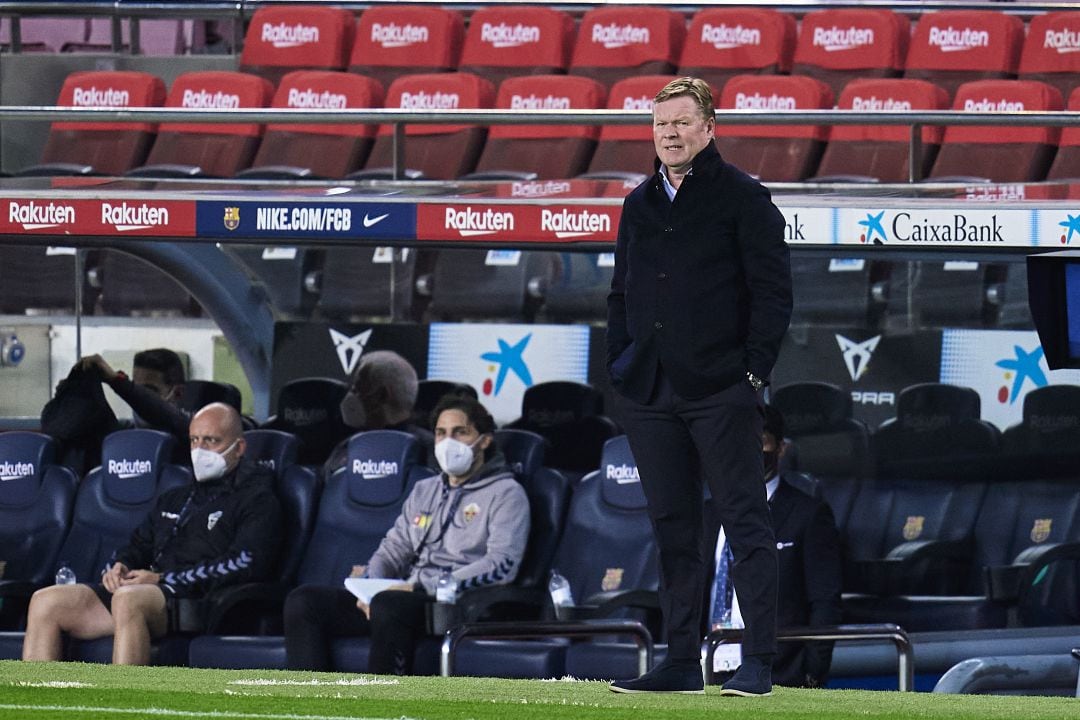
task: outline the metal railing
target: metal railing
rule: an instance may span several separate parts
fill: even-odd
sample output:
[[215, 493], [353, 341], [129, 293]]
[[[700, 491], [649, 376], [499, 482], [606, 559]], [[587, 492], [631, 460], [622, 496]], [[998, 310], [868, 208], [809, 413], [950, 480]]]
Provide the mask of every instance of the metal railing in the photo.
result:
[[[898, 679], [898, 689], [903, 692], [913, 691], [914, 675], [914, 657], [911, 643], [907, 634], [900, 626], [893, 624], [867, 624], [865, 625], [843, 625], [812, 628], [780, 628], [777, 632], [777, 641], [831, 641], [854, 640], [888, 640], [893, 642], [897, 651]], [[707, 685], [714, 682], [713, 660], [716, 650], [721, 644], [742, 641], [743, 629], [725, 629], [711, 631], [705, 640], [705, 678]]]
[[[0, 121], [38, 121], [230, 123], [328, 123], [387, 124], [393, 127], [394, 148], [393, 179], [403, 178], [405, 124], [521, 125], [526, 124], [557, 125], [647, 125], [652, 115], [647, 111], [601, 110], [539, 110], [515, 111], [496, 109], [431, 110], [373, 109], [333, 110], [284, 109], [223, 109], [135, 108], [123, 109], [46, 106], [0, 106]], [[863, 111], [830, 109], [826, 110], [721, 110], [716, 111], [716, 125], [897, 125], [909, 127], [909, 182], [920, 181], [923, 126], [956, 126], [1061, 127], [1080, 126], [1080, 111], [1041, 112], [966, 111]]]

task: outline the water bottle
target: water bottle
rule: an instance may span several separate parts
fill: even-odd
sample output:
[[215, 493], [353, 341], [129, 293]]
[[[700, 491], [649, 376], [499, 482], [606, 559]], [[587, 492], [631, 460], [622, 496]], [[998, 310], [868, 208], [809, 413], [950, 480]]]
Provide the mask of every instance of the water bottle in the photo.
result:
[[440, 575], [437, 583], [436, 594], [436, 602], [443, 604], [454, 604], [456, 600], [458, 585], [450, 570], [446, 569]]
[[574, 605], [572, 593], [568, 580], [559, 573], [557, 569], [552, 569], [548, 587], [552, 602], [557, 618], [564, 619], [565, 609]]
[[76, 583], [76, 576], [73, 570], [68, 565], [66, 561], [64, 561], [56, 573], [55, 578], [55, 585], [72, 585]]

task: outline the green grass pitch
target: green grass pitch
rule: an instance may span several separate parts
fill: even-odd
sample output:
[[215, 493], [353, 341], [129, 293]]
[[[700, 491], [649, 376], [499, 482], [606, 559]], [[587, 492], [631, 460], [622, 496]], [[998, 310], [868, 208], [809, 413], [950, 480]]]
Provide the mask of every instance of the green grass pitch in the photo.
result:
[[597, 682], [411, 677], [401, 678], [333, 673], [310, 673], [255, 670], [226, 671], [155, 667], [119, 667], [69, 663], [27, 663], [0, 660], [0, 718], [42, 720], [84, 718], [173, 718], [220, 720], [366, 719], [479, 720], [688, 720], [802, 718], [817, 720], [868, 718], [975, 720], [1015, 719], [1032, 720], [1080, 718], [1078, 700], [1066, 698], [931, 695], [914, 693], [778, 689], [768, 698], [722, 698], [713, 687], [703, 696], [657, 695], [616, 695]]

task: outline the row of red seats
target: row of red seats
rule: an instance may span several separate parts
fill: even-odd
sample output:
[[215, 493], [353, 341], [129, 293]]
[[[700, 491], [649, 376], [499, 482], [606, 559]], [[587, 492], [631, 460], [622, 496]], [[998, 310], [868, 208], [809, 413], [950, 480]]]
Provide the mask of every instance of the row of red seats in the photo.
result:
[[710, 8], [694, 13], [688, 27], [683, 13], [656, 7], [600, 7], [586, 12], [577, 31], [572, 16], [548, 7], [496, 6], [475, 10], [466, 31], [461, 13], [440, 8], [389, 4], [367, 9], [355, 23], [352, 13], [344, 9], [285, 6], [263, 7], [252, 17], [240, 62], [243, 69], [276, 79], [290, 69], [347, 69], [374, 77], [387, 85], [402, 74], [466, 70], [498, 83], [510, 76], [567, 72], [591, 77], [606, 85], [637, 74], [697, 74], [720, 88], [732, 75], [791, 73], [815, 76], [829, 84], [837, 96], [850, 78], [902, 76], [935, 81], [952, 95], [959, 83], [977, 79], [1023, 78], [1050, 82], [1066, 96], [1080, 81], [1080, 11], [1053, 12], [1033, 17], [1025, 37], [1025, 23], [1017, 16], [995, 11], [955, 10], [925, 13], [913, 25], [907, 16], [885, 9], [842, 8], [808, 12], [797, 26], [794, 15], [766, 8]]
[[[609, 90], [585, 77], [550, 75], [509, 78], [496, 90], [488, 80], [465, 72], [401, 76], [386, 91], [375, 79], [346, 72], [296, 71], [285, 76], [275, 92], [269, 80], [250, 74], [227, 72], [188, 73], [178, 77], [167, 96], [161, 79], [139, 72], [79, 72], [67, 77], [57, 103], [66, 106], [214, 108], [300, 108], [318, 110], [379, 108], [428, 109], [650, 109], [653, 95], [673, 76], [646, 76], [620, 81]], [[392, 163], [392, 128], [358, 124], [269, 124], [212, 124], [178, 123], [152, 124], [54, 122], [41, 162], [22, 174], [89, 173], [119, 175], [143, 165], [187, 165], [189, 174], [229, 177], [247, 168], [256, 168], [262, 176], [343, 178], [365, 167], [374, 178]], [[461, 125], [407, 125], [406, 167], [432, 179], [454, 179], [475, 171], [529, 174], [535, 179], [570, 178], [584, 173], [649, 172], [654, 155], [650, 127], [642, 125], [496, 125], [489, 128]], [[719, 125], [717, 131], [719, 149], [730, 161], [767, 181], [800, 181], [812, 176], [855, 175], [892, 183], [908, 178], [908, 127], [900, 126]], [[932, 177], [963, 175], [1010, 182], [1079, 177], [1080, 127], [925, 127], [922, 135], [926, 162], [918, 173]], [[716, 96], [718, 109], [805, 110], [834, 107], [833, 91], [822, 81], [804, 76], [742, 75], [732, 78]], [[922, 80], [868, 78], [849, 82], [838, 99], [840, 108], [859, 110], [937, 110], [950, 108], [946, 90]], [[962, 84], [951, 107], [958, 110], [1058, 111], [1064, 106], [1057, 88], [1037, 81], [989, 80]], [[1080, 110], [1079, 89], [1071, 94], [1068, 109]]]

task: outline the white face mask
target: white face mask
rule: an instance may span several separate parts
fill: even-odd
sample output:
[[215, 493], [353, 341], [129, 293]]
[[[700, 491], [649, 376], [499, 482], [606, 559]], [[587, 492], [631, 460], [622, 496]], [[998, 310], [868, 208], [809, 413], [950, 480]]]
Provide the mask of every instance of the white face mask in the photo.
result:
[[441, 468], [450, 476], [460, 477], [472, 467], [474, 460], [473, 446], [451, 438], [444, 438], [435, 445], [434, 454]]
[[353, 428], [361, 429], [366, 427], [367, 421], [366, 410], [362, 400], [359, 395], [353, 392], [348, 392], [342, 400], [339, 407], [342, 419], [345, 424]]
[[194, 474], [197, 481], [203, 482], [220, 478], [227, 472], [227, 462], [224, 456], [230, 452], [239, 440], [235, 440], [230, 446], [220, 453], [202, 448], [195, 448], [191, 450], [191, 457]]

